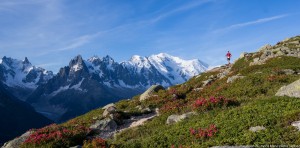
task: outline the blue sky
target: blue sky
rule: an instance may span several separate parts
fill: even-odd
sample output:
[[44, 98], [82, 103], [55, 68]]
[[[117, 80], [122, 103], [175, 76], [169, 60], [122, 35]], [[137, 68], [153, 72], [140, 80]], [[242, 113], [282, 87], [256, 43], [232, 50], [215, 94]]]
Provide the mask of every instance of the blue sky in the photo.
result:
[[60, 67], [67, 65], [71, 58], [80, 54], [86, 59], [94, 55], [101, 57], [109, 55], [119, 62], [130, 59], [132, 55], [146, 56], [163, 52], [186, 59], [192, 59], [197, 58], [211, 65], [218, 65], [226, 63], [225, 55], [228, 49], [232, 52], [234, 60], [243, 52], [254, 52], [260, 47], [268, 43], [273, 44], [288, 37], [300, 35], [300, 0], [294, 0], [179, 0], [0, 0], [0, 56], [7, 56], [23, 60], [26, 55], [33, 64], [57, 72]]

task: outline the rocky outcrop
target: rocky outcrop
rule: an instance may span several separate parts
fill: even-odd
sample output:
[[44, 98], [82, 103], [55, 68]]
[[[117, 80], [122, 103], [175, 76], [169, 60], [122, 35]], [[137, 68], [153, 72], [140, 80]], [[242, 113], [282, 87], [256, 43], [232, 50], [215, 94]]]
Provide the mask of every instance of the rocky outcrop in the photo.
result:
[[291, 56], [300, 58], [300, 43], [298, 39], [294, 38], [289, 38], [289, 39], [279, 42], [275, 45], [274, 46], [268, 45], [266, 45], [259, 49], [259, 53], [261, 53], [260, 57], [254, 59], [253, 62], [250, 63], [250, 66], [255, 65], [261, 65], [265, 63], [268, 60], [275, 57], [282, 56]]
[[250, 126], [249, 131], [254, 132], [258, 132], [263, 130], [267, 130], [266, 129], [264, 126], [254, 126], [256, 127], [251, 127]]
[[152, 85], [149, 89], [144, 92], [140, 97], [140, 101], [142, 101], [146, 100], [154, 94], [152, 93], [158, 92], [160, 90], [164, 90], [164, 87], [160, 85]]
[[187, 119], [194, 115], [196, 115], [196, 113], [194, 112], [188, 112], [190, 113], [186, 113], [181, 115], [170, 115], [167, 119], [166, 124], [171, 124], [176, 123], [183, 120]]
[[284, 96], [295, 97], [300, 98], [300, 79], [286, 86], [281, 87], [277, 92], [275, 95], [276, 96]]
[[33, 132], [31, 131], [29, 131], [25, 133], [19, 137], [12, 140], [4, 144], [1, 148], [16, 148], [20, 146]]

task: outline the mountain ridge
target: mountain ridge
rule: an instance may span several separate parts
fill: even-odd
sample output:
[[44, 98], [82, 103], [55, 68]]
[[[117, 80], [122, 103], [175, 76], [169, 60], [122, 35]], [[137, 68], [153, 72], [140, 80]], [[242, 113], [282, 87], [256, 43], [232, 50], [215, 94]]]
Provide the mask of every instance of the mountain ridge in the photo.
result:
[[[41, 85], [26, 99], [38, 112], [43, 113], [49, 118], [56, 121], [63, 121], [72, 117], [77, 116], [90, 110], [105, 104], [122, 99], [129, 98], [143, 91], [148, 87], [154, 84], [160, 84], [166, 87], [184, 82], [194, 75], [206, 71], [207, 65], [199, 60], [192, 60], [186, 61], [176, 57], [165, 54], [159, 54], [148, 57], [132, 56], [131, 61], [119, 62], [121, 63], [116, 62], [108, 55], [102, 58], [94, 56], [85, 60], [79, 55], [70, 60], [68, 66], [62, 67], [56, 75], [46, 83]], [[65, 114], [75, 114], [73, 115], [63, 116]], [[73, 99], [64, 99], [67, 97]], [[138, 57], [140, 59], [133, 59]]]

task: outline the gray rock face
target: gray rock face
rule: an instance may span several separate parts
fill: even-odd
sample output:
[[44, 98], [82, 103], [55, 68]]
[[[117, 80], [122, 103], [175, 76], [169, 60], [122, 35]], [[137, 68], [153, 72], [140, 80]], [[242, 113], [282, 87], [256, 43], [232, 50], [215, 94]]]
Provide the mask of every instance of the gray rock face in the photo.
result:
[[254, 132], [258, 132], [263, 130], [267, 130], [266, 129], [264, 126], [254, 126], [256, 127], [251, 127], [250, 126], [249, 131]]
[[281, 87], [277, 92], [275, 95], [276, 96], [284, 96], [295, 97], [300, 98], [300, 79], [286, 86]]
[[295, 127], [300, 131], [300, 121], [294, 121], [296, 122], [292, 122], [291, 125]]
[[105, 117], [116, 112], [116, 107], [115, 106], [111, 106], [107, 108], [106, 108], [104, 112], [103, 113], [103, 117]]
[[164, 90], [164, 87], [160, 85], [152, 85], [149, 89], [144, 92], [140, 97], [140, 101], [142, 101], [147, 100], [150, 96], [151, 98], [151, 96], [154, 92], [158, 92], [160, 90]]
[[186, 113], [181, 115], [170, 115], [167, 119], [166, 124], [171, 124], [176, 123], [183, 120], [187, 119], [194, 115], [196, 115], [196, 113], [194, 112], [188, 112], [190, 113]]
[[30, 135], [30, 134], [34, 133], [31, 131], [29, 131], [25, 133], [19, 137], [12, 140], [4, 144], [1, 148], [16, 148], [20, 147], [20, 146]]
[[245, 77], [246, 76], [239, 76], [238, 75], [230, 77], [227, 79], [227, 83], [231, 83], [238, 79], [241, 79]]
[[91, 125], [90, 128], [93, 132], [100, 133], [102, 131], [115, 131], [117, 129], [117, 125], [115, 121], [109, 118], [106, 118], [102, 120], [97, 120], [95, 124]]

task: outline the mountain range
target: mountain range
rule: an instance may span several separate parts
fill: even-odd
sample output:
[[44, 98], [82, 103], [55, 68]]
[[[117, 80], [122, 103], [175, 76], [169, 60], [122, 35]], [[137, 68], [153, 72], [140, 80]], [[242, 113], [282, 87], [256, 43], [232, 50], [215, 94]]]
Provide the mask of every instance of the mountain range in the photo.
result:
[[19, 99], [28, 103], [38, 112], [50, 119], [56, 122], [61, 122], [82, 114], [90, 110], [106, 104], [112, 102], [131, 97], [142, 92], [152, 85], [156, 84], [160, 84], [166, 87], [182, 83], [186, 81], [190, 78], [206, 70], [209, 66], [200, 60], [185, 60], [163, 53], [146, 57], [135, 55], [129, 60], [122, 62], [116, 62], [109, 55], [102, 58], [95, 56], [85, 60], [79, 55], [72, 59], [67, 66], [60, 68], [59, 72], [55, 75], [50, 71], [32, 65], [26, 57], [23, 61], [5, 57], [0, 60], [0, 79], [5, 85], [8, 91]]
[[[198, 75], [181, 84], [164, 89], [159, 85], [152, 86], [142, 94], [127, 100], [122, 100], [96, 109], [61, 124], [54, 124], [38, 129], [6, 143], [2, 148], [23, 147], [113, 147], [131, 148], [192, 147], [198, 148], [251, 147], [299, 147], [300, 143], [300, 67], [300, 35], [277, 42], [275, 45], [265, 45], [256, 52], [249, 53], [245, 52], [233, 63], [216, 67]], [[74, 66], [88, 70], [90, 66]], [[80, 86], [84, 86], [86, 78], [82, 81]], [[67, 85], [69, 89], [75, 85]], [[48, 81], [54, 80], [57, 75]], [[74, 87], [78, 89], [83, 87]]]

